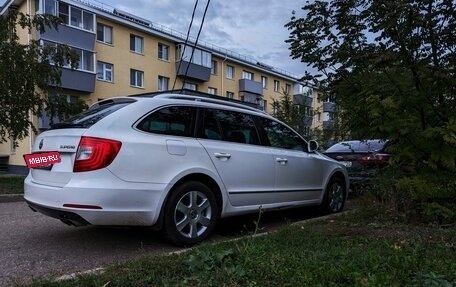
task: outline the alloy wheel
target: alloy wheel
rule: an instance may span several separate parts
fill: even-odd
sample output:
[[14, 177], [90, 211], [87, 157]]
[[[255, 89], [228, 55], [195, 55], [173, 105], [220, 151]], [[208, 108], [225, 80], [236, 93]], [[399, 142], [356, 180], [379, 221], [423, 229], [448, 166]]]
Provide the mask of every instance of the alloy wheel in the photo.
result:
[[178, 232], [183, 236], [187, 238], [196, 238], [204, 234], [211, 222], [212, 216], [212, 208], [209, 199], [204, 193], [197, 191], [191, 191], [184, 194], [177, 202], [174, 212], [174, 223]]

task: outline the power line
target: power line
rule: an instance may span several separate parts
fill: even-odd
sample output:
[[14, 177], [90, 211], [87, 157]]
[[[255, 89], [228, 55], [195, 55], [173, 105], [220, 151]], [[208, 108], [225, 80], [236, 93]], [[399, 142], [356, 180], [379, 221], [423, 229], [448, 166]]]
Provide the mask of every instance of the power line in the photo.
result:
[[[208, 0], [205, 8], [201, 23], [196, 39], [195, 43], [194, 43], [190, 59], [185, 72], [184, 77], [186, 77], [191, 63], [194, 55], [194, 52], [196, 48], [201, 32], [203, 27], [206, 15], [210, 2], [210, 0]], [[182, 90], [184, 89], [185, 81], [183, 81], [182, 86]], [[185, 48], [184, 46], [184, 50], [185, 52]], [[182, 63], [182, 60], [181, 61]]]
[[[190, 35], [191, 27], [192, 27], [195, 15], [196, 9], [198, 5], [198, 0], [196, 0], [193, 10], [192, 16], [191, 19], [187, 33], [186, 39], [184, 43], [184, 50], [182, 51], [181, 58], [183, 54], [184, 56], [186, 45], [187, 47], [188, 40]], [[179, 71], [181, 67], [182, 61], [182, 57], [179, 63], [178, 69], [176, 70], [176, 74], [173, 85], [173, 89], [171, 90], [174, 90], [177, 79], [177, 74]]]

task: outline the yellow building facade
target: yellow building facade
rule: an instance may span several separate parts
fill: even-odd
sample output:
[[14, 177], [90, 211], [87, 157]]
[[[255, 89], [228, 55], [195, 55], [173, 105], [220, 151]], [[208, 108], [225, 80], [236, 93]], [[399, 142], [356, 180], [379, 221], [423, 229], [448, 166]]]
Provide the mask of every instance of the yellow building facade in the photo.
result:
[[[9, 9], [18, 9], [22, 12], [30, 14], [38, 13], [55, 15], [64, 21], [57, 31], [46, 31], [42, 34], [34, 32], [29, 34], [24, 30], [20, 31], [20, 39], [25, 43], [30, 39], [40, 40], [43, 45], [53, 45], [66, 44], [80, 54], [80, 62], [77, 69], [63, 68], [61, 86], [56, 88], [53, 93], [59, 96], [82, 98], [89, 106], [99, 100], [114, 97], [161, 91], [185, 89], [246, 102], [272, 114], [272, 100], [277, 100], [285, 93], [289, 93], [302, 102], [312, 106], [312, 101], [302, 99], [307, 97], [303, 92], [304, 86], [296, 76], [253, 59], [205, 42], [199, 42], [195, 45], [194, 38], [185, 43], [185, 35], [96, 1], [84, 0], [8, 0], [1, 9], [1, 13], [7, 13]], [[23, 155], [30, 152], [35, 136], [31, 137], [19, 143], [19, 147], [13, 148], [10, 142], [0, 144], [0, 158], [11, 172], [25, 173], [26, 169]], [[35, 119], [37, 128], [41, 131], [49, 129], [49, 120], [44, 117]], [[306, 124], [312, 126], [312, 120]]]

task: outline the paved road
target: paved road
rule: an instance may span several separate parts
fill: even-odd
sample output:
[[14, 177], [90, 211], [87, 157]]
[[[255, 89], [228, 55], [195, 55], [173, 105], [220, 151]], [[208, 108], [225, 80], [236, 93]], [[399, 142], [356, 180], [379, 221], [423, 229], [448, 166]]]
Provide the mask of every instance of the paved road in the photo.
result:
[[[90, 226], [77, 228], [65, 225], [59, 221], [31, 211], [24, 202], [15, 202], [11, 203], [0, 203], [0, 286], [7, 286], [27, 282], [36, 277], [53, 277], [105, 266], [145, 255], [165, 253], [180, 249], [168, 243], [160, 233], [143, 228], [103, 228]], [[254, 222], [257, 216], [251, 215], [222, 220], [215, 234], [212, 238], [216, 240], [233, 237], [253, 231], [255, 227]], [[310, 209], [299, 209], [292, 211], [268, 213], [264, 214], [261, 220], [261, 231], [268, 231], [286, 223], [317, 216]]]

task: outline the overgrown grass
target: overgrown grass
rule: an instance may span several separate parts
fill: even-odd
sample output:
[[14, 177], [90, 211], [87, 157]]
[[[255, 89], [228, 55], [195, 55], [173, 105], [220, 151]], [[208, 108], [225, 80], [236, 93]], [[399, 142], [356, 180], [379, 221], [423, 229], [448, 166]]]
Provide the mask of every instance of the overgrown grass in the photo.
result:
[[353, 213], [320, 221], [286, 227], [274, 234], [260, 237], [250, 237], [237, 241], [203, 245], [186, 253], [154, 257], [149, 257], [108, 268], [104, 274], [85, 276], [70, 281], [58, 282], [44, 281], [36, 282], [31, 286], [451, 286], [456, 284], [456, 228], [452, 227], [444, 229], [427, 225], [405, 225], [382, 215], [365, 213], [362, 209]]
[[0, 178], [0, 194], [23, 194], [24, 182], [24, 178], [26, 177], [21, 176], [5, 175], [1, 175]]

